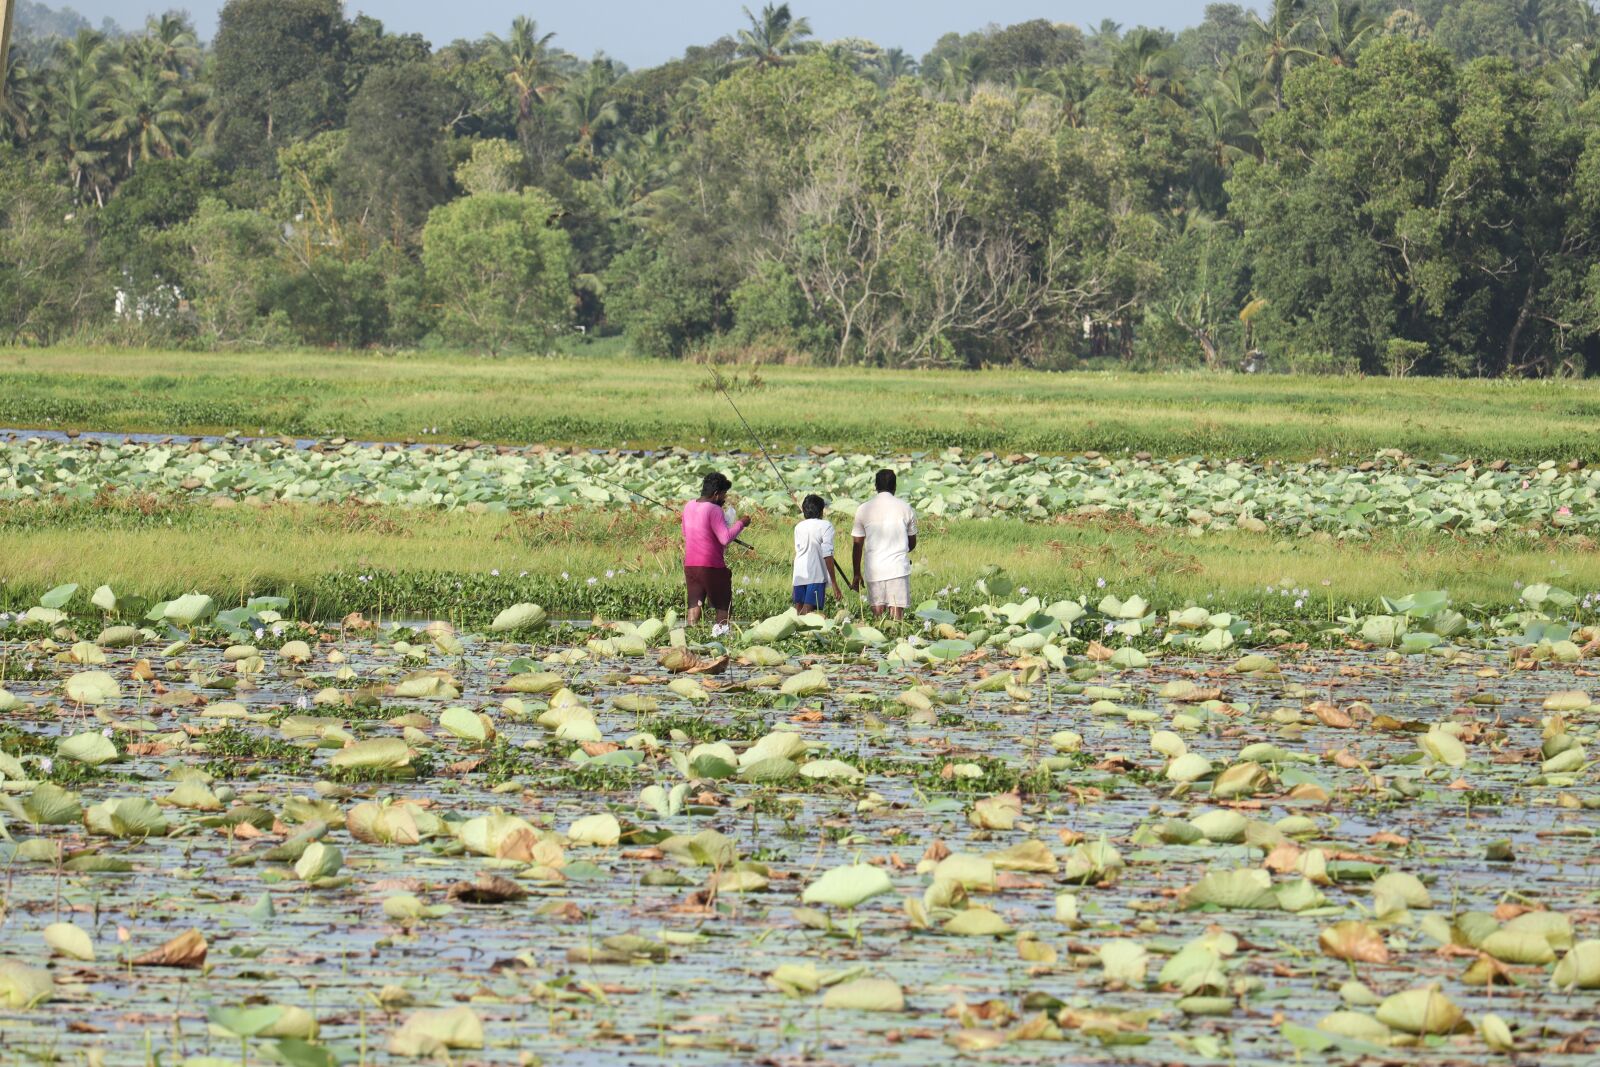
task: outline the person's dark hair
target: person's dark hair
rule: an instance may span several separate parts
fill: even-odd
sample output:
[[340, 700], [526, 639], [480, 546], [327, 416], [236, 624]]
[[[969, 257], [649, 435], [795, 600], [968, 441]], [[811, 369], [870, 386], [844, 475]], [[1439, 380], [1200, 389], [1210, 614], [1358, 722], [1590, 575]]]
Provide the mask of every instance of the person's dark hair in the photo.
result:
[[897, 488], [897, 478], [895, 472], [889, 469], [884, 469], [877, 472], [875, 480], [875, 487], [877, 492], [883, 492], [894, 493]]
[[732, 483], [726, 476], [719, 472], [714, 471], [706, 474], [702, 480], [701, 495], [702, 499], [708, 499], [731, 489]]
[[801, 504], [802, 516], [807, 519], [818, 519], [822, 517], [826, 504], [822, 497], [816, 494], [806, 495]]

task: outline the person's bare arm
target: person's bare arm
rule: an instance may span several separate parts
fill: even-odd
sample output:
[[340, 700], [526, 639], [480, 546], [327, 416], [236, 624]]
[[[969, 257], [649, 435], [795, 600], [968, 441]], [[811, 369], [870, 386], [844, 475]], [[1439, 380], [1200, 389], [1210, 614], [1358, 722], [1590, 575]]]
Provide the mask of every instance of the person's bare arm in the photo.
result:
[[913, 534], [908, 537], [908, 555], [916, 549], [918, 541], [917, 535]]
[[857, 590], [861, 589], [862, 571], [862, 561], [865, 539], [859, 536], [853, 538], [852, 555], [854, 578], [852, 587]]

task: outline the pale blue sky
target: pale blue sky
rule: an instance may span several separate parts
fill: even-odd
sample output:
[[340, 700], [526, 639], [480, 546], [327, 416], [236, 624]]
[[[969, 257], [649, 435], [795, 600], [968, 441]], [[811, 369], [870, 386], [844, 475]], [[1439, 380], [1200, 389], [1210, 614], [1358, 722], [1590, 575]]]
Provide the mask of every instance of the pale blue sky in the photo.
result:
[[[743, 24], [739, 0], [690, 0], [686, 2], [652, 2], [648, 0], [590, 0], [547, 5], [511, 0], [346, 0], [346, 10], [379, 17], [392, 30], [421, 33], [436, 45], [505, 29], [516, 14], [531, 14], [545, 31], [555, 31], [558, 45], [585, 57], [600, 49], [632, 66], [654, 65], [680, 53], [687, 45], [707, 43]], [[810, 19], [817, 38], [866, 37], [885, 47], [900, 47], [919, 57], [946, 31], [972, 31], [992, 22], [1007, 24], [1039, 17], [1089, 27], [1108, 17], [1128, 26], [1141, 24], [1179, 29], [1200, 21], [1207, 0], [1084, 0], [1052, 3], [1045, 0], [986, 0], [980, 4], [955, 0], [790, 0], [793, 11]], [[70, 5], [96, 23], [108, 15], [128, 27], [139, 24], [144, 11], [184, 6], [193, 13], [204, 36], [210, 37], [223, 0], [44, 0], [54, 7]]]

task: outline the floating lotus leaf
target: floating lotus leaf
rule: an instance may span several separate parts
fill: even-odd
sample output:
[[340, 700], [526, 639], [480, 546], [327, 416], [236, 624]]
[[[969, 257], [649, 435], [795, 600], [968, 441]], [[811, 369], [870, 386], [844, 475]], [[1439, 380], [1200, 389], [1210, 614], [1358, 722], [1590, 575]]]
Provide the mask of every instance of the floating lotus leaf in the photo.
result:
[[490, 626], [491, 632], [502, 633], [536, 629], [545, 625], [548, 615], [543, 607], [531, 603], [519, 603], [503, 610], [496, 615]]
[[803, 891], [802, 900], [808, 904], [823, 904], [846, 909], [853, 909], [873, 897], [893, 891], [893, 883], [882, 869], [866, 864], [857, 864], [833, 868], [826, 872]]
[[1379, 1006], [1377, 1012], [1378, 1021], [1391, 1028], [1405, 1033], [1422, 1035], [1451, 1033], [1463, 1021], [1463, 1012], [1436, 986], [1428, 986], [1395, 994], [1385, 999]]

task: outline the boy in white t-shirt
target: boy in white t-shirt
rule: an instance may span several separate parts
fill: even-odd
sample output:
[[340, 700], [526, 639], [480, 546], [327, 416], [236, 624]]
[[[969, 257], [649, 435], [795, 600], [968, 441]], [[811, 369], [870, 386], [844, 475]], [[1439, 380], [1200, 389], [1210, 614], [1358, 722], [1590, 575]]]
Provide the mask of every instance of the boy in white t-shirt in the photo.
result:
[[808, 614], [823, 609], [827, 587], [831, 582], [836, 596], [843, 602], [844, 597], [835, 576], [834, 549], [835, 532], [832, 524], [821, 518], [826, 506], [821, 496], [811, 494], [802, 501], [802, 520], [795, 528], [795, 560], [793, 568], [793, 602], [798, 614]]

